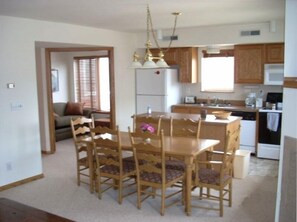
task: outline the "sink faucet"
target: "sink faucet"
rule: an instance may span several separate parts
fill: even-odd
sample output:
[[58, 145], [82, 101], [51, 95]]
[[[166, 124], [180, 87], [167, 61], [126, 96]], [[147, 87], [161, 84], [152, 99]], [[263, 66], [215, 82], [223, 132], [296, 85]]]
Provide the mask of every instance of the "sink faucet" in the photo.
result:
[[213, 102], [216, 106], [218, 103], [219, 98], [214, 96], [213, 98]]

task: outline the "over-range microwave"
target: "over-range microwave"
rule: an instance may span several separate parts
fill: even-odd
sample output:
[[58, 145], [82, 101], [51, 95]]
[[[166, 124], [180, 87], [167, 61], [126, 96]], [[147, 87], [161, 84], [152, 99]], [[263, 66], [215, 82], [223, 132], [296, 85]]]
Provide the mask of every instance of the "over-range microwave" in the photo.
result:
[[281, 85], [283, 84], [284, 76], [284, 64], [265, 64], [264, 67], [264, 85]]

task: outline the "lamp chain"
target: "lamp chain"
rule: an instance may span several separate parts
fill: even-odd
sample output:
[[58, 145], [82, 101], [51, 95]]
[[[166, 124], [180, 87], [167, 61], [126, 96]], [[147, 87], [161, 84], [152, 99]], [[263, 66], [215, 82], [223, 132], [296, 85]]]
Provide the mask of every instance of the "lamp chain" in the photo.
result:
[[[161, 50], [161, 48], [157, 40], [156, 35], [154, 31], [152, 20], [151, 14], [150, 11], [149, 6], [147, 6], [147, 35], [147, 39], [149, 39], [149, 26], [150, 24], [152, 34], [153, 36], [154, 41], [158, 49]], [[174, 25], [172, 33], [169, 44], [166, 50], [162, 52], [165, 54], [170, 48], [172, 44], [173, 38], [172, 38], [175, 34], [177, 22], [177, 18], [179, 14], [180, 13], [173, 13], [174, 16], [175, 14], [175, 18]]]

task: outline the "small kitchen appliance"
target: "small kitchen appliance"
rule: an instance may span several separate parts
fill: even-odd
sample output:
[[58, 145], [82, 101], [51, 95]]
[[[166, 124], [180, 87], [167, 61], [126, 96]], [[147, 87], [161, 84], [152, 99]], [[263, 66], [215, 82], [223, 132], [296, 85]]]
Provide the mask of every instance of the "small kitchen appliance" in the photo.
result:
[[196, 97], [194, 96], [185, 96], [185, 98], [184, 102], [187, 104], [192, 104], [196, 103]]
[[247, 96], [246, 100], [245, 98], [245, 105], [248, 107], [255, 107], [256, 101], [256, 93], [249, 93]]

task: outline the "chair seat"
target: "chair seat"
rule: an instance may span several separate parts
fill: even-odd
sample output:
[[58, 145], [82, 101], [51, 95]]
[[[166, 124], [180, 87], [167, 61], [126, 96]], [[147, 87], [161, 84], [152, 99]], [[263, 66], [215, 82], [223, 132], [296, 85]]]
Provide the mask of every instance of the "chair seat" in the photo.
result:
[[172, 159], [173, 160], [166, 160], [165, 167], [167, 169], [177, 170], [185, 172], [186, 168], [186, 165], [184, 161], [180, 160], [176, 160]]
[[[134, 156], [131, 156], [123, 158], [123, 163], [131, 163], [135, 164]], [[141, 160], [139, 160], [139, 164], [141, 164], [141, 165], [145, 163], [145, 161]]]
[[[199, 178], [199, 180], [203, 183], [218, 185], [220, 185], [220, 173], [217, 171], [211, 169], [205, 168], [200, 168], [198, 172]], [[223, 183], [229, 179], [232, 178], [228, 175], [225, 175], [223, 178]]]
[[[152, 173], [144, 172], [140, 174], [141, 181], [142, 180], [155, 183], [161, 184], [162, 182], [161, 174], [156, 173]], [[179, 177], [183, 176], [184, 173], [182, 171], [178, 170], [174, 170], [168, 169], [167, 171], [166, 169], [165, 175], [166, 179], [166, 183], [167, 183], [176, 179]]]
[[[115, 175], [119, 175], [120, 173], [119, 167], [114, 165], [107, 165], [103, 166], [100, 170], [101, 172], [110, 174]], [[135, 170], [135, 164], [131, 163], [123, 163], [123, 172], [124, 174], [132, 172]]]

